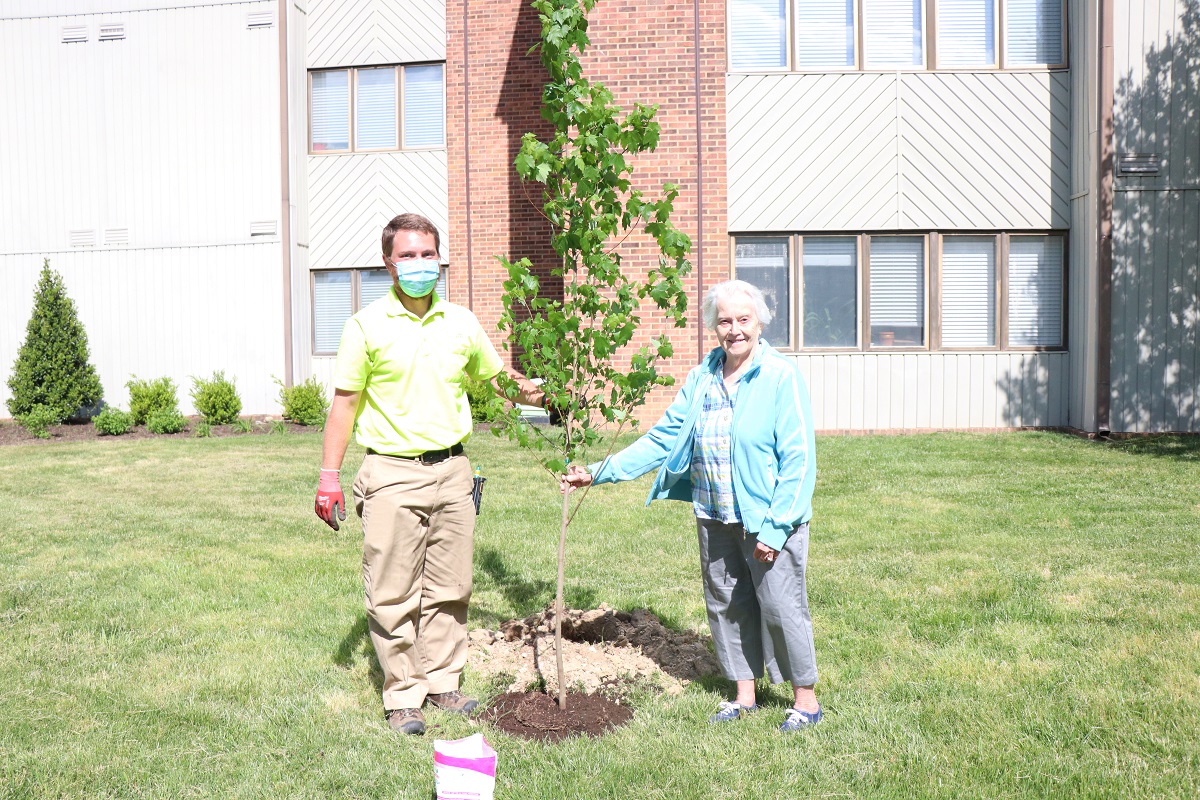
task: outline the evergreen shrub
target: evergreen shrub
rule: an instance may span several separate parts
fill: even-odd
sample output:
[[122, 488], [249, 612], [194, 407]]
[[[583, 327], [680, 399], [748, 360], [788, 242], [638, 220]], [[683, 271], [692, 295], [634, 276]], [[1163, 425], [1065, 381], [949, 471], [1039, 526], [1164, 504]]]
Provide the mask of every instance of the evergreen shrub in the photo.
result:
[[467, 377], [464, 381], [464, 388], [470, 407], [473, 422], [490, 422], [498, 417], [498, 409], [495, 402], [497, 395], [494, 387], [490, 381], [480, 381]]
[[178, 403], [175, 383], [168, 377], [162, 377], [151, 380], [143, 380], [131, 375], [131, 379], [126, 384], [130, 397], [130, 411], [135, 425], [145, 424], [150, 416], [159, 411], [178, 411]]
[[116, 436], [128, 433], [134, 425], [133, 415], [111, 406], [103, 409], [93, 420], [93, 424], [97, 432], [101, 435], [109, 435]]
[[78, 317], [75, 305], [67, 294], [62, 276], [50, 269], [48, 258], [43, 265], [34, 297], [34, 307], [26, 329], [26, 337], [18, 352], [8, 384], [12, 395], [6, 404], [12, 416], [19, 419], [34, 414], [34, 419], [49, 419], [45, 412], [33, 412], [37, 406], [44, 406], [54, 418], [54, 424], [75, 415], [83, 408], [98, 404], [104, 392], [90, 359], [86, 332]]
[[47, 405], [39, 404], [34, 406], [23, 414], [15, 415], [16, 422], [24, 428], [35, 437], [45, 439], [51, 438], [47, 428], [61, 423], [63, 419], [56, 409]]
[[170, 434], [179, 433], [187, 429], [188, 423], [187, 419], [177, 411], [160, 410], [154, 413], [147, 419], [146, 426], [149, 431], [156, 434]]
[[191, 394], [195, 408], [210, 425], [229, 424], [237, 420], [243, 405], [233, 382], [225, 378], [223, 371], [216, 371], [210, 379], [193, 378], [193, 387]]
[[283, 418], [302, 425], [311, 426], [323, 426], [330, 406], [325, 387], [315, 376], [311, 376], [308, 380], [290, 387], [284, 386], [282, 382], [276, 379], [280, 387], [280, 403], [283, 408]]

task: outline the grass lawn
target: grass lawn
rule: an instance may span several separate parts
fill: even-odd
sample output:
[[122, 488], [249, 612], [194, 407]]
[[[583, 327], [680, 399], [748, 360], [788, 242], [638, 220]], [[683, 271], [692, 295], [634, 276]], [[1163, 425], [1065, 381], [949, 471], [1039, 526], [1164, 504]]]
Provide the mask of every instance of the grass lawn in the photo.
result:
[[[818, 441], [821, 468], [811, 542], [809, 579], [826, 722], [788, 737], [775, 730], [789, 701], [786, 687], [764, 688], [766, 712], [715, 730], [704, 723], [727, 687], [692, 684], [680, 698], [636, 693], [634, 722], [603, 739], [541, 745], [488, 733], [499, 754], [496, 798], [796, 798], [1195, 797], [1200, 794], [1200, 441], [1169, 438], [1107, 446], [1051, 433], [825, 438]], [[362, 605], [359, 526], [353, 518], [335, 535], [311, 511], [320, 443], [317, 434], [18, 446], [0, 448], [0, 492], [7, 513], [0, 531], [0, 797], [433, 797], [432, 740], [471, 734], [471, 723], [434, 712], [424, 739], [395, 736], [384, 723]], [[673, 626], [706, 630], [691, 509], [677, 502], [642, 508], [646, 480], [596, 489], [576, 520], [569, 544], [568, 601], [576, 606], [648, 607]], [[469, 451], [489, 479], [477, 536], [472, 628], [531, 613], [552, 600], [558, 505], [555, 488], [523, 453], [486, 434], [475, 436]], [[480, 675], [467, 675], [466, 690], [484, 696], [494, 691]], [[350, 450], [346, 485], [363, 451]]]

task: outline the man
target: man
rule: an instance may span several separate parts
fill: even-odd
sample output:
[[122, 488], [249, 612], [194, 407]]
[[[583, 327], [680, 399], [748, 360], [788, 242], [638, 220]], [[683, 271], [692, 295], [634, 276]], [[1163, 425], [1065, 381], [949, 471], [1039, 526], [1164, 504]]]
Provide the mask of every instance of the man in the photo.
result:
[[[344, 327], [336, 362], [333, 404], [327, 419], [315, 511], [334, 530], [346, 515], [339, 473], [352, 428], [367, 452], [352, 488], [364, 535], [363, 575], [371, 638], [384, 676], [383, 704], [390, 727], [404, 734], [424, 734], [423, 708], [425, 701], [447, 711], [468, 715], [478, 704], [458, 691], [467, 655], [466, 618], [472, 583], [475, 512], [472, 500], [473, 472], [462, 446], [473, 427], [463, 379], [491, 380], [503, 370], [502, 361], [472, 312], [439, 298], [433, 290], [439, 274], [439, 234], [428, 218], [404, 213], [387, 224], [382, 239], [384, 262], [393, 280], [393, 290], [354, 315]], [[544, 395], [525, 378], [512, 374], [521, 386], [520, 402], [542, 406]]]

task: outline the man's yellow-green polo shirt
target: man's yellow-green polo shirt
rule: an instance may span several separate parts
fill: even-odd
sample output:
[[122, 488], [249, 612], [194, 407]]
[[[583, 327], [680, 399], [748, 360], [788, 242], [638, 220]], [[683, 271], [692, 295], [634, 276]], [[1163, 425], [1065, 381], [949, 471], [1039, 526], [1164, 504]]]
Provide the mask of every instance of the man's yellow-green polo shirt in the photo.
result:
[[356, 439], [362, 445], [387, 455], [408, 456], [448, 448], [467, 439], [472, 429], [472, 419], [463, 384], [464, 374], [483, 381], [500, 373], [503, 363], [472, 311], [442, 300], [434, 293], [432, 305], [422, 320], [407, 310], [396, 296], [394, 288], [350, 318], [344, 328], [337, 356], [334, 380], [335, 389], [362, 392], [356, 419]]

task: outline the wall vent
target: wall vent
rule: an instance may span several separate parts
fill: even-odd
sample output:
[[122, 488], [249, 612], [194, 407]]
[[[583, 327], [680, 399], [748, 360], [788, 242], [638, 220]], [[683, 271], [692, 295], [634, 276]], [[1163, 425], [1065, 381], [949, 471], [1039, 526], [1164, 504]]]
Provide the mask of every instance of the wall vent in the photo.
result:
[[80, 43], [88, 41], [88, 29], [86, 25], [65, 25], [61, 27], [62, 43]]
[[126, 33], [124, 24], [120, 23], [113, 23], [109, 24], [101, 24], [99, 28], [99, 41], [111, 41], [122, 40], [126, 38]]
[[95, 245], [96, 233], [94, 229], [74, 229], [68, 231], [68, 239], [71, 247], [90, 247]]
[[258, 221], [250, 223], [250, 236], [270, 236], [276, 234], [276, 228], [277, 224], [275, 220], [270, 220], [266, 221]]
[[1117, 155], [1117, 171], [1120, 175], [1143, 176], [1154, 176], [1160, 173], [1162, 165], [1162, 156], [1157, 153], [1123, 153]]
[[130, 240], [128, 228], [111, 228], [104, 230], [104, 244], [107, 246], [117, 246], [128, 245]]
[[268, 28], [274, 26], [274, 12], [270, 11], [262, 12], [249, 12], [247, 15], [247, 28]]

